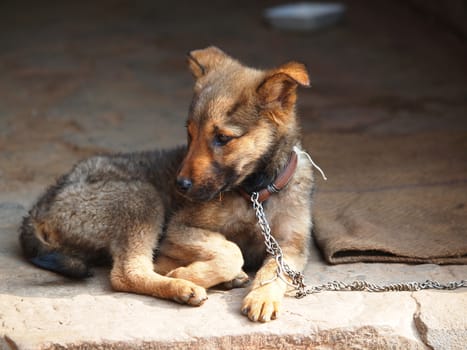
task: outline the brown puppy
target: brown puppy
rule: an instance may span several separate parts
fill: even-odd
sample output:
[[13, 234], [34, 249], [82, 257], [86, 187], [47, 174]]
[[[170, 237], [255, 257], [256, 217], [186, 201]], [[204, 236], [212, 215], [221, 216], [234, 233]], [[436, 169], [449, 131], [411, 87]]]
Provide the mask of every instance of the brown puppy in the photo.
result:
[[[249, 197], [250, 193], [262, 191], [263, 204], [274, 236], [281, 246], [287, 264], [300, 271], [306, 263], [311, 232], [311, 194], [313, 185], [311, 164], [300, 154], [296, 157], [296, 170], [291, 162], [294, 147], [300, 147], [300, 137], [295, 112], [296, 90], [298, 85], [309, 86], [306, 68], [301, 63], [291, 62], [272, 70], [262, 71], [245, 67], [216, 47], [191, 52], [188, 57], [189, 67], [197, 81], [187, 123], [188, 146], [165, 152], [159, 151], [92, 157], [77, 164], [41, 197], [24, 220], [21, 228], [20, 241], [26, 256], [36, 265], [71, 277], [79, 278], [89, 276], [89, 265], [105, 256], [112, 260], [111, 283], [115, 290], [146, 294], [192, 305], [201, 305], [207, 298], [205, 289], [221, 284], [229, 288], [243, 286], [248, 279], [243, 269], [260, 268], [243, 303], [242, 312], [254, 321], [267, 321], [276, 318], [287, 285], [280, 279], [264, 284], [275, 276], [277, 267], [274, 259], [268, 256]], [[284, 187], [279, 193], [274, 193], [273, 183], [278, 187]]]

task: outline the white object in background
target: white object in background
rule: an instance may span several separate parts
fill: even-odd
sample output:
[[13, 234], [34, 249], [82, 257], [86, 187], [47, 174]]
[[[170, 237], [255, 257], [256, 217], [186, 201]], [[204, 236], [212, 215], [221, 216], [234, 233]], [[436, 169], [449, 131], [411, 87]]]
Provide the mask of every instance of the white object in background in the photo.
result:
[[301, 31], [318, 29], [336, 24], [344, 15], [346, 8], [343, 4], [339, 3], [309, 2], [302, 2], [277, 6], [266, 9], [263, 14], [267, 21], [273, 26], [280, 29], [289, 30], [299, 30]]

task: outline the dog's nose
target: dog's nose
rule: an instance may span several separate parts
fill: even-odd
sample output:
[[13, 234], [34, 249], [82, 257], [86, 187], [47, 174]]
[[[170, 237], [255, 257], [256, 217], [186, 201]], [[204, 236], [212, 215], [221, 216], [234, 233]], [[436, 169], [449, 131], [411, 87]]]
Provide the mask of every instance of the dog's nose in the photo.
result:
[[184, 177], [180, 177], [178, 178], [177, 179], [177, 184], [180, 190], [181, 190], [185, 192], [189, 190], [192, 186], [192, 180]]

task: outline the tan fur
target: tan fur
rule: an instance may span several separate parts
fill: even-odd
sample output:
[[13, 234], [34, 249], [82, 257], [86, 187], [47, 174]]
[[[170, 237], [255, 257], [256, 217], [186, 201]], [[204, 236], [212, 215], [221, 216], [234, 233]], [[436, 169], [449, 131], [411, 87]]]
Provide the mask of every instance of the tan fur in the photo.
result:
[[[263, 284], [275, 276], [276, 262], [268, 256], [251, 204], [240, 195], [238, 190], [256, 191], [272, 182], [285, 166], [294, 146], [300, 147], [299, 130], [295, 114], [296, 89], [298, 85], [309, 86], [309, 79], [305, 68], [301, 63], [291, 62], [268, 71], [261, 71], [246, 67], [216, 47], [190, 52], [187, 62], [195, 79], [194, 95], [187, 123], [188, 146], [168, 153], [150, 152], [135, 154], [94, 157], [80, 163], [39, 199], [22, 225], [21, 240], [25, 253], [35, 264], [73, 277], [86, 275], [86, 258], [106, 252], [112, 259], [111, 284], [115, 290], [145, 294], [199, 306], [207, 299], [205, 289], [218, 285], [228, 288], [243, 286], [249, 279], [243, 268], [260, 268], [242, 305], [242, 312], [253, 321], [268, 321], [277, 317], [287, 285], [279, 279]], [[287, 187], [267, 200], [265, 210], [274, 236], [281, 246], [287, 263], [293, 268], [302, 270], [307, 260], [311, 229], [311, 195], [313, 183], [311, 166], [303, 156], [299, 155], [297, 170]], [[33, 239], [42, 235], [40, 242]]]

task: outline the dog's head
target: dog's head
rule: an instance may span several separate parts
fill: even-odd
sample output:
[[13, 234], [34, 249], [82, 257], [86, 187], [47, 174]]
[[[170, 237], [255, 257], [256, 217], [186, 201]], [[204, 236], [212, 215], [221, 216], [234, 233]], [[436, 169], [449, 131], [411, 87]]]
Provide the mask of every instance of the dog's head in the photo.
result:
[[298, 85], [309, 86], [309, 80], [305, 65], [295, 62], [290, 62], [275, 69], [263, 71], [245, 67], [216, 47], [209, 47], [205, 49], [190, 52], [188, 56], [188, 65], [196, 81], [187, 123], [188, 141], [188, 149], [178, 174], [177, 181], [179, 190], [193, 200], [209, 200], [223, 191], [231, 190], [238, 186], [258, 168], [258, 164], [271, 152], [278, 140], [297, 134], [297, 128], [295, 115], [296, 89]]

